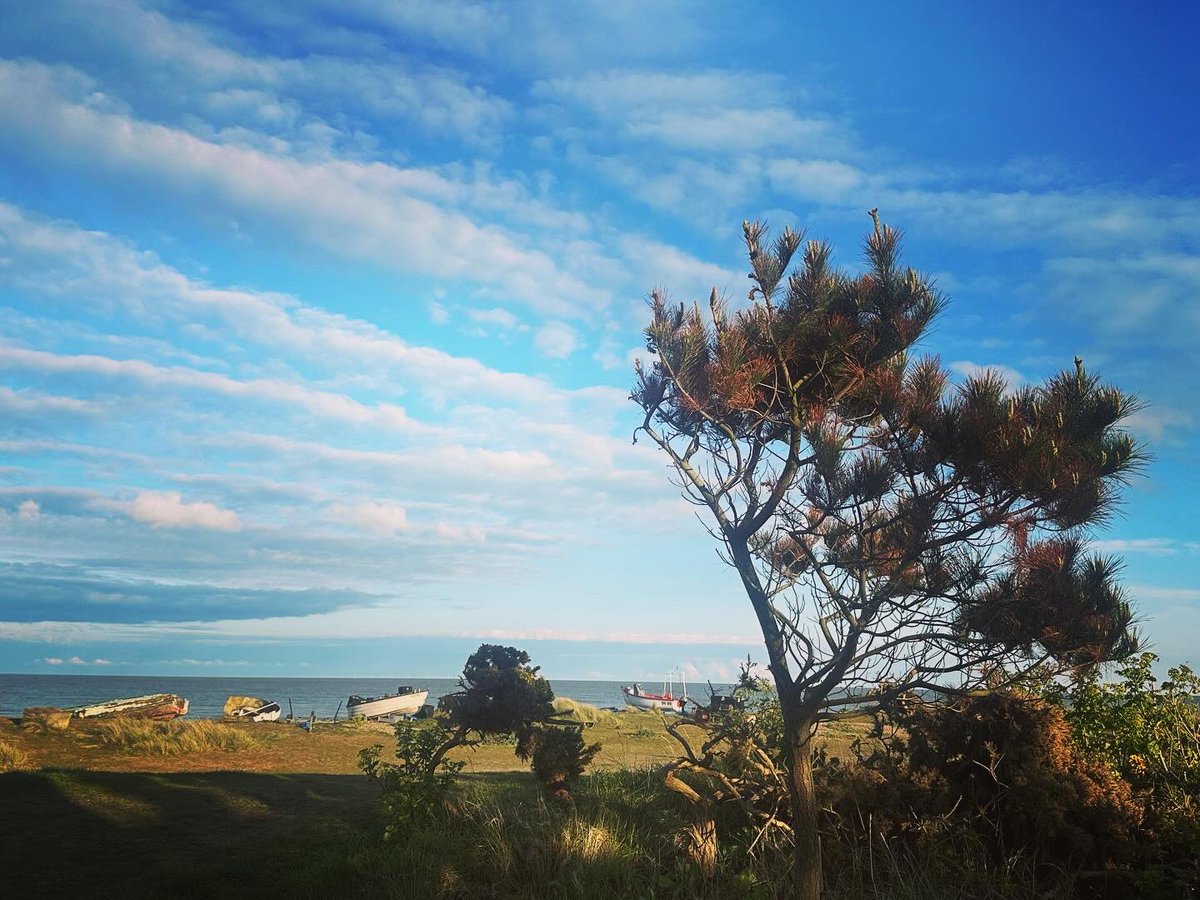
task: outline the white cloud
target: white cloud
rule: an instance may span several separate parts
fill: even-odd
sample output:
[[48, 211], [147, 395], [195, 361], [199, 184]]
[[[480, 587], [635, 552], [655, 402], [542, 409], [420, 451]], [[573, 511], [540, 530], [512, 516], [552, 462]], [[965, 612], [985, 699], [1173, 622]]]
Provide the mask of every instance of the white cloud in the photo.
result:
[[73, 656], [67, 660], [68, 664], [76, 666], [83, 666], [87, 665], [87, 662], [79, 656]]
[[543, 355], [555, 359], [565, 359], [581, 347], [581, 343], [577, 333], [566, 323], [555, 321], [546, 324], [537, 331], [534, 337], [534, 345]]
[[1016, 391], [1029, 381], [1021, 372], [1008, 366], [1000, 364], [981, 364], [966, 360], [950, 362], [947, 367], [953, 372], [957, 373], [965, 378], [979, 377], [987, 372], [993, 372], [999, 374], [1005, 381], [1010, 392]]
[[1128, 591], [1135, 600], [1163, 603], [1177, 603], [1190, 605], [1200, 603], [1200, 588], [1175, 588], [1141, 584], [1129, 584]]
[[824, 202], [834, 202], [846, 200], [866, 182], [866, 174], [856, 166], [835, 160], [811, 159], [807, 160], [782, 159], [771, 161], [766, 168], [773, 184], [778, 190], [791, 195], [813, 199]]
[[[1200, 240], [1195, 240], [1190, 253], [1169, 253], [1156, 249], [1148, 249], [1137, 255], [1059, 257], [1045, 263], [1045, 273], [1052, 296], [1070, 308], [1087, 314], [1089, 322], [1102, 334], [1125, 341], [1136, 335], [1150, 335], [1157, 344], [1192, 346], [1192, 336], [1200, 327], [1200, 305], [1195, 298], [1200, 295]], [[1122, 217], [1141, 222], [1141, 210], [1132, 210]], [[1142, 241], [1152, 244], [1153, 236], [1139, 236]], [[1164, 244], [1178, 235], [1163, 235]], [[1192, 212], [1200, 213], [1200, 203]], [[1146, 222], [1148, 228], [1159, 223]]]
[[75, 374], [112, 378], [131, 378], [151, 387], [198, 390], [272, 403], [284, 403], [297, 406], [319, 415], [356, 424], [372, 424], [400, 430], [407, 430], [421, 427], [410, 418], [402, 407], [389, 403], [367, 406], [345, 395], [312, 389], [302, 385], [275, 379], [238, 380], [222, 374], [175, 366], [159, 366], [140, 360], [122, 360], [90, 354], [60, 355], [43, 351], [0, 345], [0, 367], [48, 373]]
[[1195, 424], [1195, 416], [1189, 411], [1156, 404], [1136, 411], [1126, 419], [1124, 424], [1133, 432], [1146, 439], [1157, 442], [1175, 434], [1189, 431]]
[[45, 161], [86, 167], [166, 190], [202, 194], [206, 203], [283, 229], [311, 245], [353, 260], [366, 260], [412, 273], [470, 279], [487, 284], [542, 311], [560, 315], [576, 315], [582, 298], [599, 307], [607, 304], [609, 295], [558, 269], [552, 257], [496, 224], [477, 224], [473, 218], [419, 198], [413, 191], [413, 180], [428, 177], [385, 164], [336, 159], [307, 162], [243, 146], [213, 143], [180, 130], [101, 110], [61, 94], [46, 68], [34, 63], [0, 62], [0, 114], [21, 126], [0, 134], [18, 152], [35, 152]]
[[1176, 555], [1188, 549], [1187, 545], [1176, 539], [1168, 538], [1149, 538], [1145, 539], [1117, 539], [1097, 540], [1090, 543], [1089, 548], [1101, 553], [1142, 554], [1159, 557]]
[[648, 140], [678, 149], [720, 153], [736, 153], [784, 146], [793, 154], [806, 148], [824, 147], [827, 153], [844, 145], [841, 128], [827, 118], [797, 116], [784, 79], [720, 72], [676, 74], [659, 71], [634, 71], [626, 70], [547, 80], [535, 85], [534, 94], [545, 99], [578, 104], [629, 137]]
[[501, 308], [492, 308], [488, 309], [470, 309], [466, 311], [467, 318], [479, 325], [491, 325], [507, 330], [515, 329], [520, 325], [520, 321], [511, 311]]
[[643, 285], [664, 287], [681, 298], [706, 300], [712, 288], [716, 288], [721, 295], [734, 285], [740, 288], [746, 275], [699, 259], [671, 245], [637, 236], [626, 236], [619, 241], [620, 250], [639, 270], [641, 276], [639, 280]]
[[42, 660], [45, 664], [53, 666], [58, 666], [63, 664], [64, 660], [58, 657], [47, 657]]
[[[141, 253], [109, 235], [85, 231], [69, 223], [41, 221], [12, 206], [0, 202], [0, 282], [50, 298], [68, 296], [76, 305], [82, 285], [93, 309], [102, 314], [121, 309], [144, 325], [158, 321], [178, 329], [204, 324], [215, 331], [231, 330], [236, 338], [266, 346], [276, 353], [295, 353], [311, 361], [335, 367], [378, 367], [386, 377], [394, 374], [440, 398], [462, 396], [476, 400], [482, 395], [533, 405], [541, 415], [569, 403], [573, 393], [556, 389], [541, 378], [493, 369], [472, 358], [455, 356], [437, 348], [412, 344], [368, 322], [328, 312], [286, 295], [216, 287], [192, 280], [146, 253]], [[119, 373], [161, 383], [171, 378], [180, 386], [202, 386], [227, 393], [249, 396], [266, 392], [264, 399], [291, 400], [314, 409], [331, 409], [362, 422], [371, 412], [341, 405], [335, 396], [303, 395], [265, 384], [237, 386], [232, 379], [185, 377], [181, 368], [133, 369], [126, 365]], [[450, 322], [450, 312], [436, 300], [428, 306], [435, 324]], [[44, 357], [24, 356], [22, 362], [51, 365]]]
[[218, 531], [239, 531], [242, 526], [236, 513], [204, 501], [184, 502], [179, 492], [153, 491], [142, 491], [130, 502], [110, 501], [108, 505], [124, 512], [135, 520], [155, 527], [176, 528], [196, 528]]
[[545, 627], [464, 628], [457, 626], [430, 628], [415, 627], [408, 617], [383, 616], [378, 608], [342, 610], [306, 616], [211, 621], [124, 623], [98, 623], [53, 621], [31, 622], [0, 622], [0, 639], [36, 642], [55, 642], [79, 640], [83, 634], [90, 640], [132, 643], [175, 637], [260, 640], [321, 638], [336, 639], [406, 637], [446, 637], [508, 641], [551, 640], [584, 643], [600, 642], [609, 643], [689, 645], [698, 644], [761, 646], [761, 636], [731, 634], [727, 631], [641, 631], [622, 629], [580, 629]]
[[72, 397], [51, 395], [29, 390], [16, 391], [0, 385], [0, 413], [10, 414], [29, 414], [50, 415], [62, 413], [80, 415], [93, 415], [99, 413], [103, 408], [101, 404]]
[[18, 516], [21, 521], [34, 521], [38, 519], [41, 511], [38, 502], [32, 499], [27, 499], [19, 504], [18, 509]]
[[362, 529], [387, 534], [403, 531], [408, 528], [407, 510], [400, 504], [389, 501], [367, 501], [353, 504], [335, 504], [330, 506], [328, 512], [332, 518]]

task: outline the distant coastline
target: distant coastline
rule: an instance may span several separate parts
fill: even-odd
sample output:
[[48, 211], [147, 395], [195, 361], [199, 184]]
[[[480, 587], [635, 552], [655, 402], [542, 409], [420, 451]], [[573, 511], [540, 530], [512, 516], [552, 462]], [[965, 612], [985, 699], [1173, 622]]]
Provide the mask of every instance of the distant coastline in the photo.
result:
[[[296, 716], [333, 717], [351, 693], [372, 696], [394, 691], [398, 685], [410, 685], [429, 691], [428, 703], [435, 704], [440, 697], [458, 689], [457, 678], [425, 678], [407, 675], [390, 678], [333, 678], [258, 676], [149, 676], [57, 673], [49, 674], [0, 674], [0, 716], [19, 717], [28, 706], [53, 706], [66, 708], [126, 696], [166, 692], [188, 697], [192, 718], [219, 718], [227, 697], [234, 694], [259, 697], [281, 703], [285, 716], [291, 708]], [[621, 681], [550, 679], [556, 695], [603, 707], [622, 707]], [[707, 698], [707, 684], [692, 690], [692, 696]], [[722, 691], [726, 685], [713, 685]]]

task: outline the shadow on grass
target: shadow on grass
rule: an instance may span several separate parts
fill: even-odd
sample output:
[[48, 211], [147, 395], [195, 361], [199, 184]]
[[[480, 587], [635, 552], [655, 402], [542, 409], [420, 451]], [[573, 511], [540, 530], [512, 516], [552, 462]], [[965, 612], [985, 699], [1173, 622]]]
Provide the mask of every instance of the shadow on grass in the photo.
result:
[[362, 776], [311, 774], [270, 774], [235, 772], [162, 774], [54, 770], [0, 774], [0, 870], [5, 897], [113, 897], [117, 898], [321, 896], [348, 895], [337, 885], [352, 877], [348, 856], [369, 836], [375, 808], [376, 788]]

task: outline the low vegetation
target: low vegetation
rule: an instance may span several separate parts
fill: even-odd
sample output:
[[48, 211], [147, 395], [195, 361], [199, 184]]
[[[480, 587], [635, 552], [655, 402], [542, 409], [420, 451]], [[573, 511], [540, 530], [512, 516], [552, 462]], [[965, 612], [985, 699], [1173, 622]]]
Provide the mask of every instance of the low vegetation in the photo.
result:
[[28, 754], [16, 746], [0, 739], [0, 772], [7, 772], [25, 768], [28, 764]]
[[[312, 734], [280, 724], [257, 726], [211, 722], [93, 723], [64, 731], [28, 731], [0, 721], [0, 751], [28, 770], [0, 775], [7, 816], [0, 818], [0, 862], [13, 895], [189, 896], [568, 900], [572, 898], [742, 898], [768, 900], [792, 896], [792, 834], [781, 769], [779, 707], [772, 691], [748, 681], [738, 706], [716, 710], [705, 725], [650, 713], [600, 714], [591, 727], [557, 727], [553, 720], [585, 721], [587, 705], [558, 702], [551, 720], [530, 722], [483, 707], [481, 721], [514, 724], [524, 730], [438, 755], [453, 728], [439, 718], [399, 727], [392, 746], [370, 748], [360, 761], [375, 780], [347, 774], [282, 774], [263, 767], [262, 759], [324, 761], [331, 773], [348, 771], [331, 756], [355, 753], [378, 734], [334, 728]], [[1117, 681], [1084, 680], [1070, 689], [986, 692], [934, 705], [906, 696], [885, 714], [832, 723], [821, 732], [815, 765], [826, 898], [1073, 900], [1085, 898], [1185, 899], [1200, 890], [1200, 822], [1192, 801], [1200, 746], [1200, 711], [1191, 701], [1195, 676], [1183, 667], [1159, 684], [1142, 656], [1121, 670]], [[127, 771], [63, 771], [43, 750], [92, 752], [94, 763]], [[211, 767], [259, 771], [181, 772], [189, 759]], [[539, 758], [532, 740], [570, 738]], [[604, 743], [605, 751], [588, 764], [585, 739]], [[64, 851], [83, 861], [76, 868], [53, 865]], [[231, 755], [249, 738], [257, 753]], [[529, 769], [513, 753], [524, 745]], [[99, 852], [103, 867], [87, 864]]]
[[554, 712], [559, 715], [569, 717], [579, 722], [589, 725], [601, 725], [616, 726], [621, 720], [621, 714], [592, 705], [564, 697], [555, 697], [553, 705]]
[[246, 728], [214, 721], [200, 720], [178, 720], [159, 722], [130, 719], [113, 719], [99, 724], [92, 734], [99, 743], [132, 755], [176, 755], [194, 753], [247, 751], [259, 748], [263, 742]]

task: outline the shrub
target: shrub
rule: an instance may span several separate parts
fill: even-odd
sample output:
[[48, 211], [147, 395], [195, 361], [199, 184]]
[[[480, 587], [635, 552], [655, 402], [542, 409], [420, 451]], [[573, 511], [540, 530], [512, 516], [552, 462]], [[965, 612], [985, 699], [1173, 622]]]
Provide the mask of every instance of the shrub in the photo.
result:
[[461, 690], [443, 697], [439, 705], [447, 714], [452, 725], [461, 729], [486, 734], [504, 734], [515, 733], [532, 722], [541, 721], [553, 715], [553, 691], [548, 681], [538, 674], [538, 667], [531, 666], [529, 654], [514, 647], [484, 644], [467, 659], [460, 681]]
[[583, 773], [584, 768], [594, 757], [600, 748], [599, 744], [585, 745], [580, 727], [549, 725], [535, 725], [524, 731], [517, 744], [516, 753], [522, 760], [531, 761], [531, 768], [547, 797], [564, 800], [570, 797], [572, 787]]
[[[909, 765], [916, 779], [928, 782], [944, 803], [957, 804], [956, 816], [989, 832], [999, 856], [1035, 850], [1040, 859], [1060, 865], [1089, 865], [1096, 868], [1130, 860], [1143, 811], [1127, 783], [1106, 766], [1085, 756], [1075, 744], [1061, 709], [1038, 698], [1010, 693], [991, 693], [932, 706], [917, 705], [899, 720], [908, 734]], [[953, 806], [931, 812], [949, 815]]]
[[1194, 702], [1200, 691], [1200, 677], [1186, 665], [1170, 668], [1167, 680], [1159, 683], [1151, 671], [1158, 657], [1148, 652], [1126, 662], [1117, 672], [1119, 680], [1104, 684], [1094, 673], [1068, 688], [1051, 691], [1051, 697], [1065, 706], [1065, 716], [1079, 745], [1120, 773], [1146, 802], [1148, 815], [1142, 850], [1149, 867], [1167, 884], [1188, 883], [1200, 890], [1200, 709]]
[[427, 720], [422, 722], [400, 722], [395, 725], [397, 763], [388, 763], [381, 760], [383, 745], [374, 745], [359, 752], [359, 768], [381, 786], [381, 804], [385, 813], [385, 839], [407, 836], [415, 828], [433, 820], [442, 809], [456, 774], [465, 766], [465, 762], [445, 760], [444, 748], [452, 733], [441, 720]]
[[1154, 812], [1172, 819], [1180, 815], [1194, 819], [1200, 812], [1196, 798], [1200, 795], [1200, 709], [1192, 699], [1200, 693], [1200, 677], [1186, 665], [1169, 669], [1168, 680], [1159, 684], [1151, 669], [1158, 658], [1152, 653], [1143, 653], [1118, 669], [1119, 681], [1103, 684], [1095, 673], [1069, 688], [1051, 694], [1065, 706], [1065, 716], [1081, 748], [1106, 760], [1139, 790], [1148, 793]]

